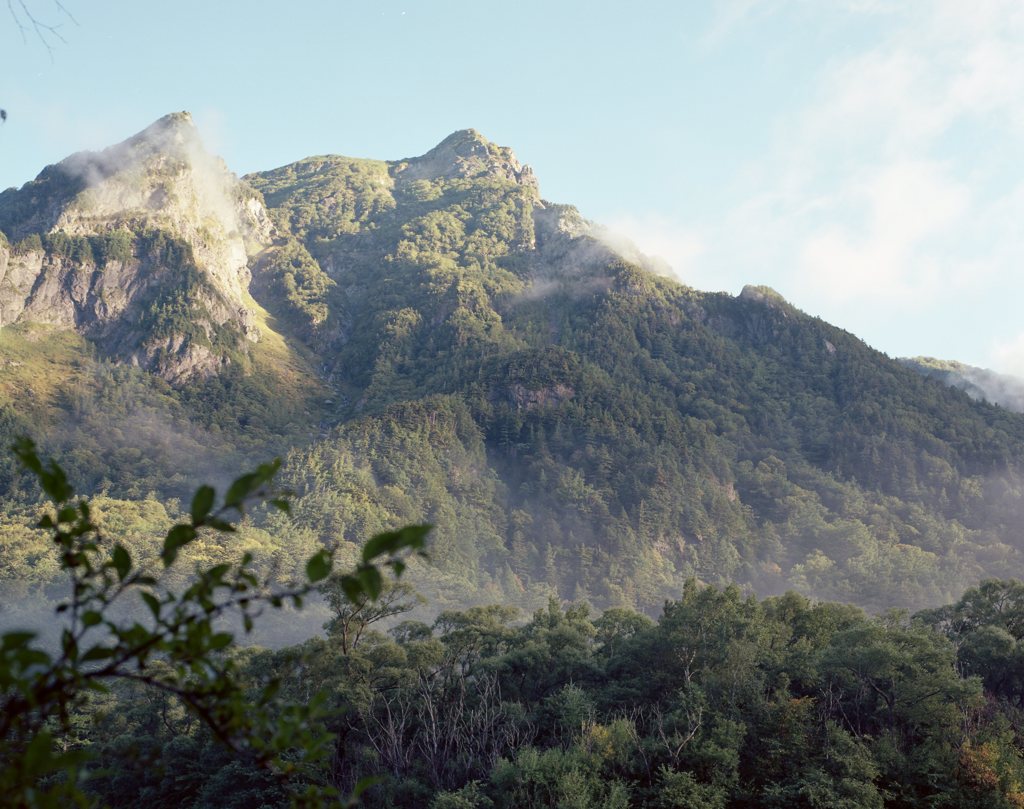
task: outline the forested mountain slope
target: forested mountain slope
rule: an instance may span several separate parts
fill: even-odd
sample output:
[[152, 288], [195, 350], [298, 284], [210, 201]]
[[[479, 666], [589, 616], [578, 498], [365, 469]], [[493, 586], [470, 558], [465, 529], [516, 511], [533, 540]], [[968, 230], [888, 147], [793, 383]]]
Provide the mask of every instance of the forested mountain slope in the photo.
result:
[[[296, 492], [294, 520], [264, 518], [249, 527], [269, 563], [297, 557], [287, 549], [359, 541], [378, 528], [421, 519], [435, 523], [433, 568], [418, 571], [421, 585], [440, 605], [495, 600], [534, 604], [548, 596], [654, 609], [688, 578], [746, 583], [765, 594], [790, 588], [873, 607], [942, 604], [983, 575], [1023, 575], [1024, 418], [918, 375], [838, 328], [798, 311], [770, 289], [749, 287], [736, 297], [698, 292], [656, 273], [606, 244], [574, 208], [543, 201], [535, 175], [510, 152], [465, 129], [421, 157], [387, 162], [324, 155], [242, 178], [210, 171], [236, 219], [216, 219], [194, 166], [213, 160], [191, 145], [185, 156], [142, 132], [145, 160], [104, 159], [102, 178], [78, 175], [73, 196], [52, 166], [32, 184], [0, 194], [0, 325], [0, 438], [28, 430], [64, 457], [79, 480], [141, 515], [147, 494], [181, 497], [197, 477], [217, 477], [254, 458], [286, 452], [284, 482]], [[27, 539], [0, 549], [6, 575], [39, 583], [43, 554]], [[4, 471], [9, 536], [33, 497], [12, 471]], [[110, 285], [122, 290], [123, 308], [94, 306]], [[170, 128], [191, 144], [199, 140], [179, 115]], [[115, 236], [127, 246], [111, 260], [102, 246]], [[146, 519], [123, 519], [144, 544]], [[128, 199], [129, 213], [119, 215], [112, 199]], [[248, 259], [228, 265], [215, 256], [239, 254]]]

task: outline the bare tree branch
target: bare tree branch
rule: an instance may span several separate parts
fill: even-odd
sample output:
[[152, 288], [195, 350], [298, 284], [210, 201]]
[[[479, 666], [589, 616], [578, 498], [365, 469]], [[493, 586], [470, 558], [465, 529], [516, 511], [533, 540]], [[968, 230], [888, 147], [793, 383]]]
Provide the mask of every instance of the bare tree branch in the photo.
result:
[[[42, 44], [52, 61], [54, 45], [58, 43], [68, 44], [60, 30], [63, 23], [56, 21], [47, 21], [39, 17], [34, 13], [27, 0], [7, 0], [7, 6], [10, 14], [22, 37], [23, 41], [27, 44], [30, 35], [34, 35]], [[65, 17], [75, 25], [79, 24], [77, 20], [59, 0], [54, 0], [54, 6], [57, 15]], [[5, 120], [5, 116], [0, 116], [0, 120]]]

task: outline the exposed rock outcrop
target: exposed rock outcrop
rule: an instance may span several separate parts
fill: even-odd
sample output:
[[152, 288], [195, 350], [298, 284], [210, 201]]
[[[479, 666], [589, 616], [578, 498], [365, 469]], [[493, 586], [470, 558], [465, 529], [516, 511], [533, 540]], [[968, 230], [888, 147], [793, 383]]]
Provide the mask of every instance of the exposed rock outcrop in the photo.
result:
[[490, 142], [474, 129], [455, 131], [435, 147], [422, 156], [401, 161], [396, 166], [396, 176], [403, 180], [469, 178], [488, 176], [502, 178], [533, 189], [539, 200], [539, 187], [532, 168], [521, 163], [510, 148], [499, 146]]
[[81, 152], [45, 169], [34, 182], [0, 193], [0, 227], [14, 244], [0, 244], [0, 326], [22, 321], [43, 322], [80, 331], [111, 355], [146, 367], [175, 382], [213, 373], [245, 352], [245, 343], [259, 339], [253, 315], [248, 305], [249, 258], [271, 241], [272, 225], [261, 197], [229, 171], [222, 160], [206, 152], [188, 112], [169, 115], [122, 143], [99, 152]]

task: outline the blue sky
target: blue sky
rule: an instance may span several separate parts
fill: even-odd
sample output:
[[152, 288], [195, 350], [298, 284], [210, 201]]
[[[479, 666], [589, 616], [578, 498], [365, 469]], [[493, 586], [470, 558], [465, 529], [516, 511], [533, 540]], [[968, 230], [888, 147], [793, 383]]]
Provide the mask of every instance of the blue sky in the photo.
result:
[[772, 285], [797, 306], [853, 332], [892, 356], [928, 354], [1024, 374], [1024, 4], [1017, 0], [691, 0], [661, 3], [436, 1], [324, 2], [62, 0], [77, 26], [50, 0], [25, 0], [41, 21], [63, 23], [51, 53], [30, 35], [26, 41], [0, 6], [0, 102], [10, 117], [0, 129], [0, 188], [20, 184], [71, 152], [120, 141], [170, 110], [191, 110], [209, 146], [241, 174], [324, 152], [393, 159], [423, 153], [455, 128], [474, 127], [535, 167], [545, 198], [576, 204], [585, 215], [631, 237], [644, 251], [665, 257], [681, 280], [700, 288], [737, 293], [746, 282]]

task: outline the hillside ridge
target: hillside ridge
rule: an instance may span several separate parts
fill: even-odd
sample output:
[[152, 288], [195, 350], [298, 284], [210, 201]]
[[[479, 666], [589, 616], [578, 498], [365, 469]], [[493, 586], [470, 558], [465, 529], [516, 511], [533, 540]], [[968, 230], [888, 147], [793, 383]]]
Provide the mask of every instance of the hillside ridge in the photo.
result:
[[[0, 223], [44, 228], [0, 244], [0, 439], [30, 430], [49, 451], [72, 457], [71, 471], [84, 491], [105, 490], [128, 513], [148, 514], [143, 495], [183, 497], [192, 478], [180, 468], [208, 453], [212, 478], [225, 479], [243, 463], [283, 455], [282, 485], [295, 493], [294, 521], [256, 520], [247, 541], [275, 566], [321, 545], [351, 550], [370, 533], [410, 522], [434, 523], [434, 566], [417, 569], [418, 585], [439, 605], [502, 600], [531, 607], [550, 597], [654, 609], [691, 577], [713, 583], [740, 582], [766, 595], [790, 589], [876, 608], [941, 604], [984, 575], [1024, 574], [1024, 555], [1017, 529], [1024, 518], [1024, 418], [935, 383], [844, 331], [796, 309], [770, 288], [747, 286], [738, 296], [701, 292], [651, 271], [635, 249], [619, 249], [575, 208], [542, 199], [534, 175], [512, 153], [472, 130], [459, 130], [419, 157], [391, 161], [318, 155], [239, 179], [205, 150], [188, 117], [177, 113], [117, 146], [132, 159], [104, 165], [84, 186], [62, 185], [53, 166], [20, 190], [0, 194]], [[32, 501], [17, 477], [0, 475], [0, 496], [13, 505]], [[20, 556], [25, 581], [37, 581], [45, 568]]]

